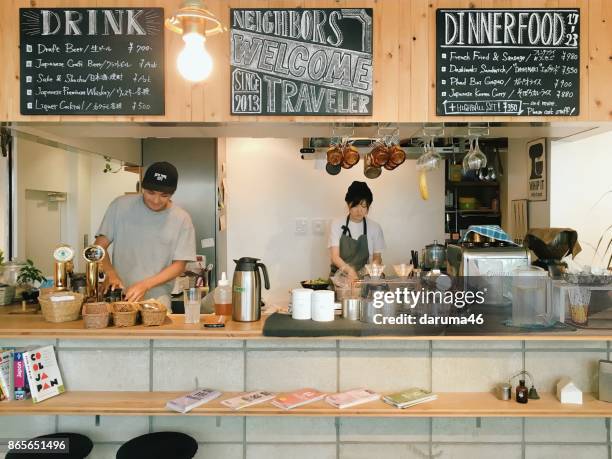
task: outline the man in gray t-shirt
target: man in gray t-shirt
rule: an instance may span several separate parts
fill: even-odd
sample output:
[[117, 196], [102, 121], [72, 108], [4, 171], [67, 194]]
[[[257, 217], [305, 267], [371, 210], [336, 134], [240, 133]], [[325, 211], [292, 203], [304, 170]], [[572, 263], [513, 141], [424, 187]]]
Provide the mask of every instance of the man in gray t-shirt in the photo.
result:
[[138, 301], [144, 298], [159, 298], [169, 307], [169, 299], [174, 279], [183, 273], [187, 262], [195, 260], [195, 232], [189, 213], [172, 203], [171, 198], [177, 187], [178, 173], [175, 167], [169, 162], [153, 163], [147, 170], [142, 181], [143, 194], [120, 196], [112, 202], [106, 212], [97, 234], [95, 243], [107, 249], [112, 243], [112, 262], [107, 256], [102, 263], [107, 279], [107, 288], [123, 288], [127, 301]]

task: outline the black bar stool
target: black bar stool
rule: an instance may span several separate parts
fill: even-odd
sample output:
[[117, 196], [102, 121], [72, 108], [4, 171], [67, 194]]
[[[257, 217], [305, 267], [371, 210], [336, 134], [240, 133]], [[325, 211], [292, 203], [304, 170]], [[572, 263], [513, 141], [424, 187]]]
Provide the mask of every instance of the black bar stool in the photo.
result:
[[34, 441], [42, 439], [51, 440], [68, 439], [69, 454], [47, 453], [42, 452], [32, 453], [24, 453], [22, 449], [18, 451], [15, 449], [9, 450], [4, 459], [84, 459], [89, 455], [93, 448], [93, 443], [90, 438], [84, 435], [76, 433], [55, 433], [36, 437], [27, 441]]
[[156, 432], [139, 436], [130, 440], [121, 446], [116, 455], [116, 459], [192, 459], [195, 455], [198, 449], [198, 444], [196, 440], [190, 436], [179, 432]]

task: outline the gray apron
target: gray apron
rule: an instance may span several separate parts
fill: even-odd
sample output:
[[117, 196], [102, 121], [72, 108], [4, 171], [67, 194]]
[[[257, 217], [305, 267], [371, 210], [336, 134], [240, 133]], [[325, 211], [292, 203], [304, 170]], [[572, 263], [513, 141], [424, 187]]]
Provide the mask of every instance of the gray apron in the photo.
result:
[[[356, 240], [352, 238], [349, 226], [349, 215], [346, 219], [346, 224], [342, 226], [343, 231], [339, 243], [339, 254], [341, 259], [354, 268], [357, 273], [368, 263], [369, 257], [369, 253], [367, 235], [367, 228], [366, 217], [363, 221], [363, 234]], [[333, 276], [338, 269], [333, 263], [331, 266], [331, 275]]]

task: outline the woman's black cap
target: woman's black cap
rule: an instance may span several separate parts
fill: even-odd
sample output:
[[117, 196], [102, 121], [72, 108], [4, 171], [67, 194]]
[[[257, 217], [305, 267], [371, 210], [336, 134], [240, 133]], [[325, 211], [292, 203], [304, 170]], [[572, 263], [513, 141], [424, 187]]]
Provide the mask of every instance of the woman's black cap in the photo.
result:
[[345, 198], [345, 202], [352, 207], [358, 205], [361, 201], [365, 200], [369, 208], [373, 201], [373, 195], [369, 187], [365, 182], [357, 181], [353, 181], [349, 187], [346, 194]]

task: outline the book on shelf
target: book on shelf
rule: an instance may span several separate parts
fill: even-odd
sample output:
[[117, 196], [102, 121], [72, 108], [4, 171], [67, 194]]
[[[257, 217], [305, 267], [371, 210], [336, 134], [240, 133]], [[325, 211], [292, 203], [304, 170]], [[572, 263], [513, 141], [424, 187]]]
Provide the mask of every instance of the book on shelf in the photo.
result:
[[276, 397], [271, 403], [279, 408], [287, 410], [293, 409], [304, 405], [318, 401], [324, 398], [326, 394], [311, 388], [304, 388], [290, 393], [282, 394]]
[[265, 402], [270, 400], [274, 398], [276, 394], [268, 391], [254, 391], [252, 392], [248, 392], [232, 398], [221, 401], [221, 404], [235, 410], [237, 410], [257, 404]]
[[437, 395], [432, 393], [433, 392], [420, 388], [415, 387], [387, 395], [383, 397], [383, 401], [398, 408], [407, 408], [422, 403], [435, 400], [437, 399]]
[[342, 409], [381, 399], [379, 394], [369, 389], [355, 389], [331, 395], [325, 397], [325, 401], [334, 407]]
[[24, 356], [26, 372], [33, 402], [37, 403], [65, 392], [65, 388], [63, 382], [53, 346], [51, 345], [32, 349], [27, 351]]
[[13, 365], [13, 352], [9, 349], [0, 349], [0, 388], [2, 391], [2, 396], [0, 396], [0, 400], [14, 400], [14, 388]]
[[13, 364], [14, 386], [14, 396], [15, 400], [23, 400], [30, 397], [30, 390], [26, 373], [24, 356], [28, 349], [26, 348], [18, 348], [13, 351]]
[[217, 398], [221, 395], [221, 392], [213, 389], [199, 389], [185, 395], [167, 402], [165, 407], [171, 410], [179, 412], [184, 414], [199, 406]]

